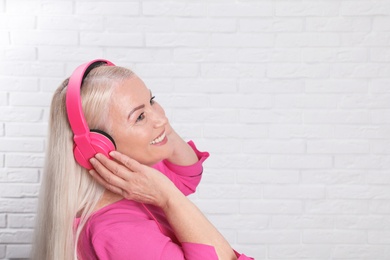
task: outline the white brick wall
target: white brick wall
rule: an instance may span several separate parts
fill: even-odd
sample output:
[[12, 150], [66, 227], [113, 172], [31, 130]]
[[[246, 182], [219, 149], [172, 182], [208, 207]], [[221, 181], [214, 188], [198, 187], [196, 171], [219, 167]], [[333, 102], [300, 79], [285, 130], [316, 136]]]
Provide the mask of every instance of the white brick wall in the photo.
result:
[[201, 149], [209, 150], [212, 155], [206, 163], [204, 177], [197, 194], [191, 197], [237, 249], [258, 259], [281, 260], [363, 259], [390, 260], [390, 0], [212, 0], [208, 1], [172, 0], [155, 1], [21, 0], [0, 0], [0, 259], [27, 258], [29, 252], [43, 159], [50, 99], [55, 87], [81, 63], [99, 57], [106, 58], [119, 65], [131, 67], [143, 78], [166, 109], [177, 130], [186, 138], [195, 140]]

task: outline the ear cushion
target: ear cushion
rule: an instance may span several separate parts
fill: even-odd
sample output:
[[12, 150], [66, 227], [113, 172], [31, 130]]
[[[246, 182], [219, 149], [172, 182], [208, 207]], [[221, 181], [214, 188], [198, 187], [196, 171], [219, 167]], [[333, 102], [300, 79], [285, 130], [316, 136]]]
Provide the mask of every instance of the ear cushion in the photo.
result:
[[[115, 143], [112, 137], [106, 133], [102, 131], [98, 130], [91, 130], [91, 131], [89, 135], [90, 139], [90, 143], [92, 147], [95, 151], [95, 153], [93, 156], [97, 153], [101, 153], [105, 155], [106, 157], [110, 158], [109, 154], [110, 152], [115, 150], [116, 148]], [[75, 146], [74, 149], [74, 156], [76, 160], [80, 165], [89, 170], [93, 168], [89, 161], [92, 157], [86, 158], [84, 154], [80, 151], [79, 147]]]

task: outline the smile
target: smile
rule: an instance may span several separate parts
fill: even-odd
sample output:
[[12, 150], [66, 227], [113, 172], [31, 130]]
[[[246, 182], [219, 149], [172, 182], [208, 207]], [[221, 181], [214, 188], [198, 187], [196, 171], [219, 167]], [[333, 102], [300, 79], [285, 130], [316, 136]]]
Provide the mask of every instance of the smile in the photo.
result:
[[152, 145], [157, 144], [161, 142], [165, 139], [166, 135], [165, 132], [165, 130], [161, 135], [149, 143]]

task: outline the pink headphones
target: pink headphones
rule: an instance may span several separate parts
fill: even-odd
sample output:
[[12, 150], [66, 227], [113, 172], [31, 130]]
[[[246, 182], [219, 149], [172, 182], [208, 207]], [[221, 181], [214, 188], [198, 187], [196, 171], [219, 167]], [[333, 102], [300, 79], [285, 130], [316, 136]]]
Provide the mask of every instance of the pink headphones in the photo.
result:
[[103, 65], [110, 66], [116, 66], [109, 61], [101, 59], [97, 59], [81, 65], [75, 69], [69, 80], [66, 95], [66, 106], [69, 123], [73, 133], [74, 133], [74, 150], [73, 150], [75, 159], [81, 166], [87, 169], [91, 169], [93, 168], [89, 161], [93, 157], [98, 153], [101, 153], [109, 157], [109, 153], [116, 148], [115, 143], [112, 137], [103, 131], [95, 129], [89, 129], [82, 110], [82, 106], [80, 92], [84, 79], [92, 69]]

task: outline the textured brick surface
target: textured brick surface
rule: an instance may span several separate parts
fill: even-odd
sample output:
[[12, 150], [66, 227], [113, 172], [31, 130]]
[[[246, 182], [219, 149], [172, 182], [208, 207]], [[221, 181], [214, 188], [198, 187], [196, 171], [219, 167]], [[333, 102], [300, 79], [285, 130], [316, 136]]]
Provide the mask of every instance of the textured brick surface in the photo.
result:
[[29, 254], [44, 154], [49, 106], [54, 88], [81, 63], [98, 57], [110, 59], [116, 64], [129, 67], [142, 77], [165, 108], [173, 125], [185, 139], [193, 139], [201, 150], [208, 150], [212, 155], [205, 164], [203, 181], [192, 199], [221, 231], [236, 249], [258, 259], [279, 260], [371, 259], [390, 260], [390, 2], [386, 0], [339, 0], [185, 1], [174, 0], [100, 1], [71, 0], [67, 1], [21, 0], [10, 1], [0, 0], [0, 259], [27, 258]]

